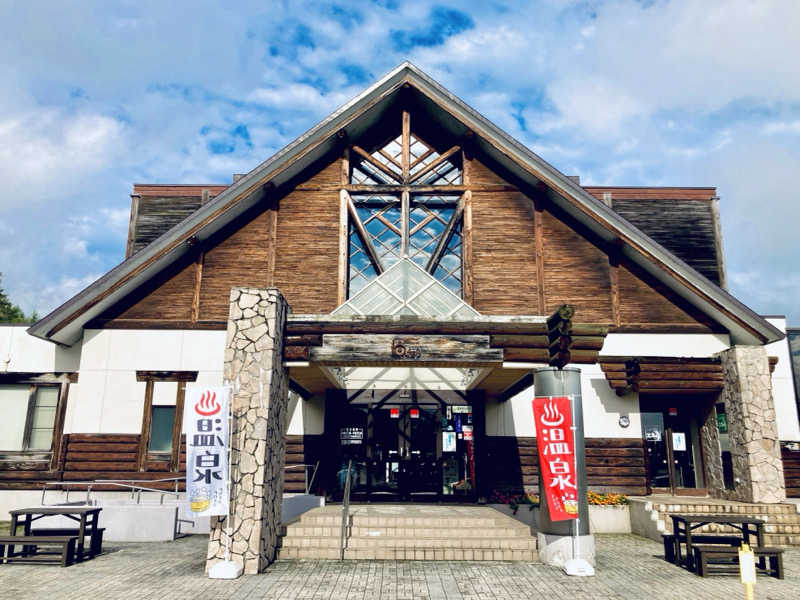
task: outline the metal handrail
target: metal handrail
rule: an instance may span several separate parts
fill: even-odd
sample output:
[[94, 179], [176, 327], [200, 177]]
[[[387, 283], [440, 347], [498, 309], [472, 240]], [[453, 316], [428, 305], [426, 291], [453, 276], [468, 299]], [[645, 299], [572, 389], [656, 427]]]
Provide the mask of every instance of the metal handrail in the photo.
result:
[[[305, 493], [309, 494], [312, 488], [313, 484], [320, 462], [319, 460], [314, 464], [299, 464], [285, 465], [283, 470], [287, 470], [297, 468], [304, 468], [305, 484]], [[314, 468], [310, 481], [308, 475], [308, 469], [312, 467]]]
[[344, 556], [346, 544], [346, 532], [349, 519], [349, 506], [351, 483], [352, 459], [349, 459], [348, 463], [343, 500], [342, 517], [340, 536], [340, 560], [344, 560]]
[[[114, 480], [110, 479], [106, 480], [101, 479], [88, 481], [54, 482], [44, 482], [42, 492], [41, 504], [46, 506], [45, 499], [47, 486], [66, 486], [65, 504], [69, 504], [70, 486], [87, 486], [85, 504], [91, 505], [91, 494], [93, 485], [108, 485], [120, 487], [124, 489], [130, 489], [132, 500], [136, 495], [136, 503], [140, 504], [142, 491], [152, 492], [160, 494], [160, 503], [163, 504], [165, 493], [180, 498], [180, 493], [178, 490], [178, 485], [180, 481], [185, 481], [186, 477], [174, 477], [170, 478], [163, 478], [148, 480], [134, 480], [128, 479]], [[144, 483], [147, 484], [164, 482], [175, 481], [175, 491], [154, 489], [140, 484]]]

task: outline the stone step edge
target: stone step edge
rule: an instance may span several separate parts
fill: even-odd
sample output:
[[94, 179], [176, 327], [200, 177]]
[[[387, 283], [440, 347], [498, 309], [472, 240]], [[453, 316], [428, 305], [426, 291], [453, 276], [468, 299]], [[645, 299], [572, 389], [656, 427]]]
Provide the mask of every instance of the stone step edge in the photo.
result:
[[[382, 537], [420, 537], [424, 538], [445, 537], [450, 537], [454, 535], [453, 530], [445, 528], [397, 528], [399, 531], [382, 531], [378, 529], [362, 528], [348, 528], [348, 536], [353, 537], [375, 538]], [[489, 536], [499, 538], [525, 538], [531, 535], [530, 528], [505, 530], [495, 529], [475, 529], [458, 532], [459, 537], [472, 538], [480, 538]], [[284, 536], [307, 537], [339, 537], [341, 531], [334, 528], [290, 527], [283, 532]], [[315, 532], [314, 529], [328, 530]]]
[[[511, 519], [473, 519], [469, 520], [456, 518], [425, 521], [404, 518], [390, 519], [380, 519], [384, 523], [380, 523], [377, 519], [351, 516], [350, 521], [351, 526], [368, 527], [392, 527], [443, 528], [464, 527], [489, 529], [494, 528], [529, 528], [525, 523]], [[302, 517], [293, 523], [305, 526], [337, 527], [341, 526], [341, 516], [319, 517]]]
[[[513, 543], [502, 540], [485, 539], [481, 540], [473, 539], [467, 541], [470, 543], [462, 543], [458, 540], [437, 539], [423, 540], [412, 538], [354, 539], [348, 540], [348, 548], [355, 549], [382, 548], [390, 547], [397, 548], [407, 548], [428, 549], [433, 548], [444, 549], [448, 548], [459, 549], [476, 549], [487, 550], [492, 549], [507, 550], [537, 550], [537, 539], [520, 540]], [[284, 538], [281, 547], [286, 548], [339, 548], [339, 540], [334, 538], [317, 538], [312, 541], [325, 543], [311, 544], [296, 543], [302, 540]], [[506, 547], [502, 546], [505, 541]]]
[[[478, 551], [480, 556], [476, 557], [475, 551], [461, 550], [427, 551], [413, 550], [404, 551], [400, 550], [394, 551], [388, 549], [375, 551], [360, 551], [355, 557], [353, 552], [345, 552], [344, 560], [381, 560], [444, 561], [448, 560], [472, 562], [540, 562], [537, 551], [511, 551], [511, 557], [503, 559], [503, 551], [492, 550]], [[279, 551], [278, 560], [339, 560], [339, 554], [338, 550], [331, 552], [325, 550], [314, 552], [291, 552]], [[310, 555], [314, 554], [318, 556], [287, 556], [287, 554], [305, 554]], [[499, 551], [501, 556], [494, 554]], [[452, 557], [447, 556], [452, 551]], [[509, 551], [505, 551], [507, 557]], [[486, 552], [490, 556], [485, 556]]]

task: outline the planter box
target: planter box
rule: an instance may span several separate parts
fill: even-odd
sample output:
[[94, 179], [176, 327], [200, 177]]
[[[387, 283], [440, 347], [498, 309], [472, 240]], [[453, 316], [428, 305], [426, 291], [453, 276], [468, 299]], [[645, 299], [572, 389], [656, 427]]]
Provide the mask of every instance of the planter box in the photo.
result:
[[[631, 534], [630, 512], [629, 505], [611, 506], [589, 505], [590, 533], [595, 534]], [[500, 504], [489, 504], [492, 508], [521, 522], [528, 524], [534, 532], [537, 528], [538, 507], [530, 511], [528, 505], [519, 506], [516, 515], [508, 505]]]
[[613, 506], [589, 505], [590, 533], [597, 534], [611, 533], [620, 534], [627, 534], [631, 533], [631, 529], [629, 505]]

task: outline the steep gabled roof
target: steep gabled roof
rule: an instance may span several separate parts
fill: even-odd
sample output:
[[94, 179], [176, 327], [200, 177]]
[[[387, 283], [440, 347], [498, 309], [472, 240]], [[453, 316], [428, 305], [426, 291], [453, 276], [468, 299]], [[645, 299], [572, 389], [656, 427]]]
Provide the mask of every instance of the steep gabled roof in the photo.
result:
[[431, 108], [449, 117], [441, 125], [451, 135], [460, 136], [472, 131], [476, 148], [521, 181], [534, 185], [545, 183], [549, 200], [608, 243], [619, 243], [624, 255], [729, 330], [735, 343], [756, 344], [779, 340], [783, 334], [743, 304], [669, 252], [537, 155], [497, 127], [410, 63], [405, 62], [351, 101], [230, 186], [187, 218], [36, 323], [27, 331], [35, 336], [69, 346], [81, 338], [82, 327], [188, 251], [192, 242], [203, 241], [262, 200], [268, 183], [278, 189], [334, 149], [344, 137], [356, 138], [379, 120], [395, 95], [406, 85], [422, 95]]

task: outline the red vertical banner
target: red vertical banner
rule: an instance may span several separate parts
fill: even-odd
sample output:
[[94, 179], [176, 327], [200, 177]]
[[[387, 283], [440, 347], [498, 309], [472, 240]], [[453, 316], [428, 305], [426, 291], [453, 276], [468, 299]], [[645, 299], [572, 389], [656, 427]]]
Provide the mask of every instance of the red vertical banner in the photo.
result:
[[571, 404], [569, 397], [536, 397], [533, 401], [533, 410], [536, 432], [541, 477], [551, 520], [556, 521], [577, 518], [578, 509], [577, 490], [577, 474], [575, 470], [575, 460], [574, 437], [572, 427]]

